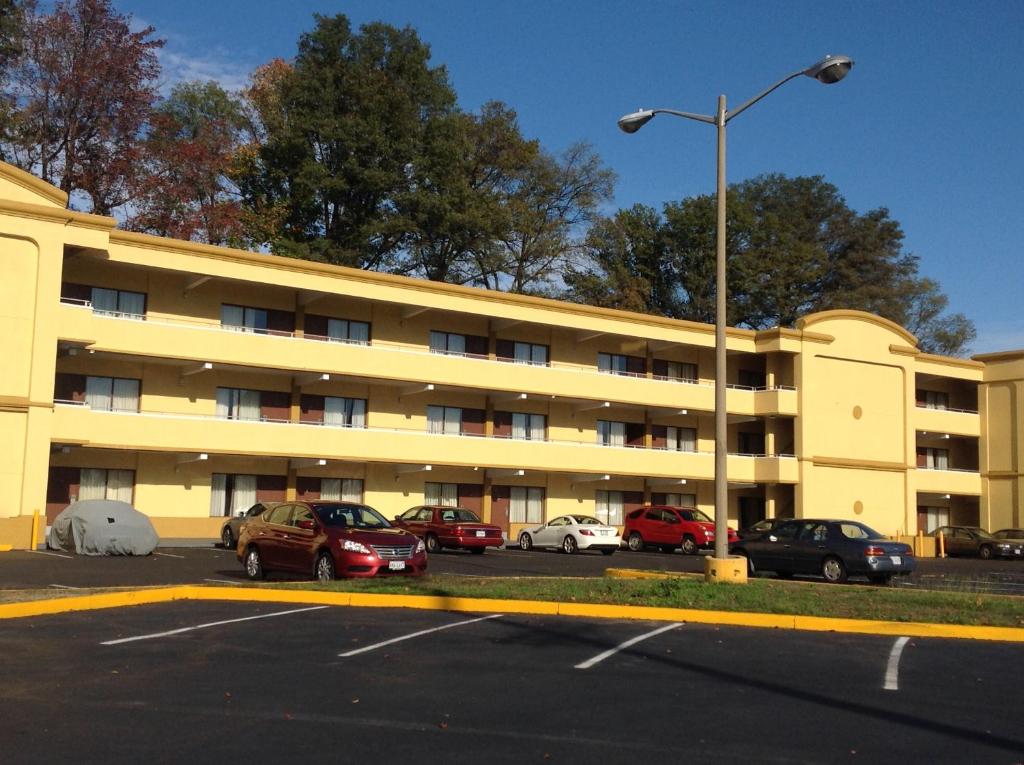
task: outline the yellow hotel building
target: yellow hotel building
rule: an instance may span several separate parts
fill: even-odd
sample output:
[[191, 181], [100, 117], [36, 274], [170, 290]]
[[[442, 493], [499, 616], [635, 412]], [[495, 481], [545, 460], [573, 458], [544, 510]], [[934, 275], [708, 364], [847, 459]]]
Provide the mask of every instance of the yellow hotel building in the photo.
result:
[[[256, 501], [322, 497], [362, 499], [390, 517], [424, 500], [466, 505], [509, 532], [567, 512], [585, 512], [617, 524], [630, 509], [650, 502], [694, 504], [713, 515], [714, 332], [713, 326], [412, 279], [119, 231], [111, 218], [69, 211], [64, 193], [9, 165], [0, 165], [0, 346], [6, 369], [0, 380], [0, 543], [24, 548], [41, 541], [44, 523], [77, 498], [123, 498], [150, 516], [162, 538], [216, 539], [223, 517]], [[912, 534], [949, 522], [996, 528], [1024, 525], [1024, 350], [959, 359], [921, 353], [912, 334], [889, 321], [854, 310], [807, 315], [795, 329], [728, 330], [729, 519], [742, 526], [765, 516], [828, 516], [858, 519], [888, 534]]]

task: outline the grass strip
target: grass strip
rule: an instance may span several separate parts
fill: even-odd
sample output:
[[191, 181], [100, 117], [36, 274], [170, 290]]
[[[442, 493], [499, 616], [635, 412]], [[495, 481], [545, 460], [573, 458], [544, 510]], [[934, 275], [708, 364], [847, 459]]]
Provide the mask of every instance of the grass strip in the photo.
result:
[[707, 584], [701, 578], [683, 577], [666, 579], [554, 578], [463, 577], [455, 575], [429, 575], [419, 579], [340, 580], [327, 585], [309, 582], [284, 582], [256, 585], [262, 587], [277, 587], [350, 592], [545, 601], [664, 607], [740, 612], [963, 625], [1024, 627], [1024, 599], [1019, 597], [955, 592], [911, 591], [878, 587], [842, 586], [752, 579], [747, 585]]

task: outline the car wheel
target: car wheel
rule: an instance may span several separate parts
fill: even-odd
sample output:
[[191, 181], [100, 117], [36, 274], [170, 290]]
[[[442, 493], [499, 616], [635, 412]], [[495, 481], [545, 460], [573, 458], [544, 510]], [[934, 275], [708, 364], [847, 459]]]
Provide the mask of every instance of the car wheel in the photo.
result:
[[578, 549], [578, 545], [574, 537], [568, 534], [563, 540], [562, 545], [562, 550], [567, 554], [572, 554], [576, 553]]
[[869, 575], [868, 578], [869, 582], [876, 585], [887, 586], [891, 584], [894, 578], [892, 574], [877, 574], [875, 575]]
[[688, 535], [683, 538], [681, 545], [682, 552], [688, 555], [693, 555], [697, 553], [698, 548], [694, 538]]
[[601, 552], [603, 555], [608, 556], [614, 554], [615, 550], [613, 549], [602, 549]]
[[847, 579], [847, 572], [844, 563], [838, 558], [830, 555], [823, 560], [821, 568], [821, 572], [826, 581], [832, 583], [844, 583]]
[[438, 553], [441, 549], [440, 543], [435, 534], [429, 534], [424, 538], [427, 553]]
[[315, 575], [317, 580], [321, 583], [328, 583], [333, 581], [336, 576], [335, 564], [333, 558], [329, 552], [324, 551], [318, 556], [315, 567]]
[[222, 531], [221, 538], [224, 548], [231, 549], [236, 546], [236, 541], [233, 536], [230, 526], [225, 526]]
[[987, 560], [991, 560], [994, 556], [994, 548], [990, 545], [984, 545], [980, 547], [979, 553], [981, 558]]
[[481, 555], [485, 553], [486, 549], [485, 547], [479, 547], [477, 548], [470, 548], [472, 554]]
[[248, 548], [245, 557], [245, 570], [247, 575], [250, 579], [257, 580], [263, 579], [265, 575], [260, 554], [258, 548], [253, 546]]
[[528, 551], [532, 550], [533, 546], [533, 542], [532, 538], [529, 534], [524, 532], [520, 535], [519, 540], [519, 545], [520, 549], [524, 551]]
[[629, 536], [627, 542], [628, 548], [634, 552], [643, 550], [644, 544], [642, 537], [639, 532], [634, 531]]

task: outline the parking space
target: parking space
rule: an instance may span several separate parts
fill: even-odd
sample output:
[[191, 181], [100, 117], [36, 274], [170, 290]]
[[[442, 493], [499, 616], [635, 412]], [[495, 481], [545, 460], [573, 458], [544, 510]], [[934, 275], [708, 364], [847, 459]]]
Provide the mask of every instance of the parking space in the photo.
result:
[[[1017, 645], [925, 639], [905, 641], [894, 666], [896, 638], [558, 617], [211, 602], [179, 602], [0, 622], [0, 671], [4, 679], [5, 714], [0, 720], [0, 738], [15, 762], [50, 762], [55, 751], [81, 762], [137, 754], [153, 761], [237, 759], [241, 750], [259, 752], [258, 760], [352, 761], [362, 757], [423, 762], [678, 761], [682, 756], [721, 761], [879, 761], [890, 758], [1016, 762], [1024, 751], [1018, 719], [1024, 710], [1016, 679], [1024, 675], [1024, 654]], [[898, 687], [885, 688], [894, 671]]]

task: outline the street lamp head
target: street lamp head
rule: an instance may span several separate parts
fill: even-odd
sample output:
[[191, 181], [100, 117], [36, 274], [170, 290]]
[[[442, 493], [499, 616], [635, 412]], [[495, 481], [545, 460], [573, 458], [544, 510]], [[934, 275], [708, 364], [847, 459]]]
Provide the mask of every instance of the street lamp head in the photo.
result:
[[804, 71], [803, 74], [813, 78], [824, 84], [833, 84], [843, 79], [853, 66], [853, 60], [846, 56], [834, 56], [828, 55]]
[[641, 109], [633, 113], [628, 114], [620, 118], [617, 124], [622, 131], [629, 134], [635, 133], [655, 116], [654, 110], [647, 110]]

